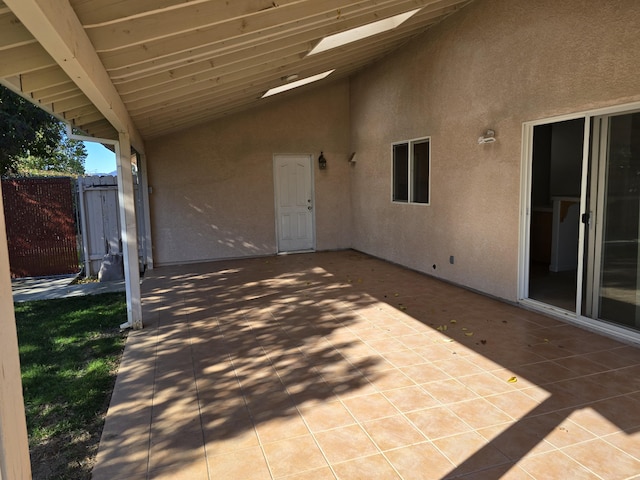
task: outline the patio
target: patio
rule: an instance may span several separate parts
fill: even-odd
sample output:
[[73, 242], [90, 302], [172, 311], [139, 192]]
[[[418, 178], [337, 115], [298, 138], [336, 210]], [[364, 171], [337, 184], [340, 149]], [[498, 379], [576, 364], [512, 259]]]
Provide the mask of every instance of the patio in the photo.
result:
[[229, 261], [159, 268], [148, 273], [142, 286], [145, 330], [130, 333], [103, 434], [93, 479], [339, 479], [545, 478], [623, 479], [640, 475], [640, 350], [529, 311], [496, 301], [354, 251], [345, 251]]

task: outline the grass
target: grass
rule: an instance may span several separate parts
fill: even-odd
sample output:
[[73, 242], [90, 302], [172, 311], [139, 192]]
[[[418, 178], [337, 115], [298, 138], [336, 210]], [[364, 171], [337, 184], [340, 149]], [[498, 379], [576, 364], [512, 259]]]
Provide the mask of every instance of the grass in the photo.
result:
[[126, 306], [124, 293], [109, 293], [100, 295], [21, 303], [15, 304], [23, 387], [33, 479], [89, 479], [97, 450], [126, 335], [119, 330], [119, 325], [126, 320]]

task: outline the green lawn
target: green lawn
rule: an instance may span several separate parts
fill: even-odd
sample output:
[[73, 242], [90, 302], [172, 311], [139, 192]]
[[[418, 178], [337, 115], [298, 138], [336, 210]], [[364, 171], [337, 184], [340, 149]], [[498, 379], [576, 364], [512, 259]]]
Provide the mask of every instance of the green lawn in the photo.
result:
[[99, 295], [20, 303], [15, 305], [24, 396], [33, 475], [33, 479], [89, 479], [116, 375], [126, 336], [119, 329], [119, 325], [126, 321], [126, 304], [123, 292]]

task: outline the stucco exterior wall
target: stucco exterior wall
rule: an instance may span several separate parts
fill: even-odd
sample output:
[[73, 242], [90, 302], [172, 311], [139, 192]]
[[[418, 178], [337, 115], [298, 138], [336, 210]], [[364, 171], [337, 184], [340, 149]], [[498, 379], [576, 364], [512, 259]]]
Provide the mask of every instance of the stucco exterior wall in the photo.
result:
[[[349, 140], [349, 87], [347, 79], [323, 87], [287, 94], [266, 101], [263, 107], [147, 142], [148, 167], [154, 259], [157, 265], [249, 256], [269, 255], [276, 252], [276, 234], [273, 165], [273, 154], [296, 153], [313, 155], [316, 228], [316, 246], [319, 251], [350, 247]], [[329, 163], [327, 170], [319, 170], [317, 160], [321, 150]]]
[[[352, 147], [357, 153], [358, 162], [352, 173], [353, 248], [510, 300], [517, 299], [520, 193], [523, 122], [640, 100], [640, 34], [640, 2], [633, 0], [602, 2], [582, 0], [477, 0], [400, 50], [352, 79], [350, 100]], [[431, 136], [431, 206], [391, 203], [391, 143]], [[478, 145], [477, 138], [489, 128], [496, 130], [497, 143]], [[455, 264], [449, 264], [450, 255], [455, 257]]]

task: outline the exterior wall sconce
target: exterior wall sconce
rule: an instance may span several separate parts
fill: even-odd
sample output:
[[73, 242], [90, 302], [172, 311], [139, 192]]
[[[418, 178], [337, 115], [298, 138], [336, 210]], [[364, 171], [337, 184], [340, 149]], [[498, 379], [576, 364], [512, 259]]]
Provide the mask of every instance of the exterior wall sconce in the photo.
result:
[[319, 165], [319, 169], [321, 169], [322, 170], [327, 168], [327, 161], [323, 154], [323, 152], [322, 151], [318, 159]]
[[496, 141], [495, 135], [495, 131], [490, 129], [483, 134], [483, 135], [478, 138], [478, 144], [481, 144], [492, 143]]

